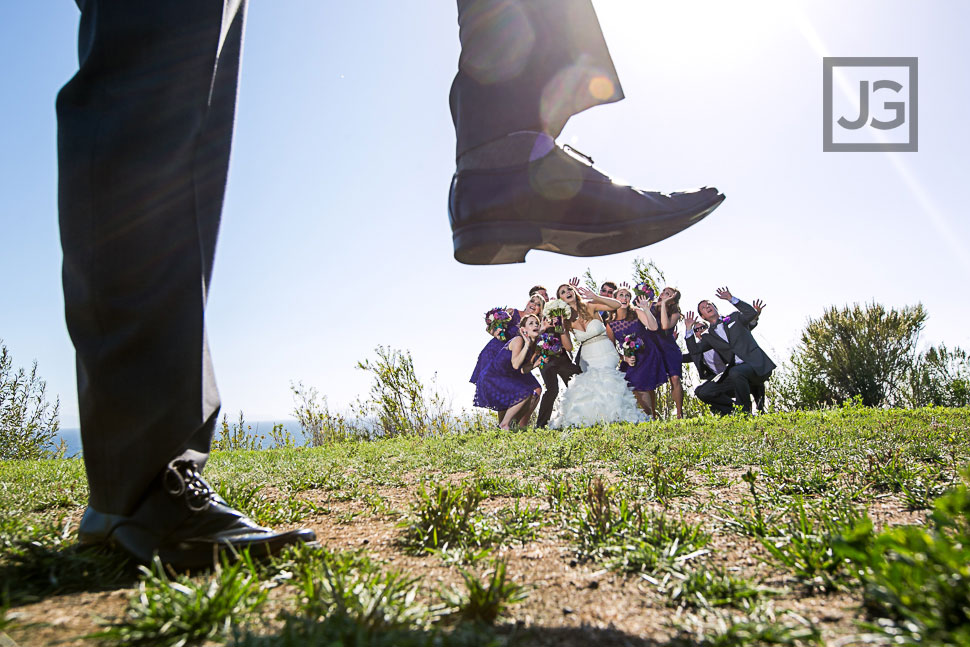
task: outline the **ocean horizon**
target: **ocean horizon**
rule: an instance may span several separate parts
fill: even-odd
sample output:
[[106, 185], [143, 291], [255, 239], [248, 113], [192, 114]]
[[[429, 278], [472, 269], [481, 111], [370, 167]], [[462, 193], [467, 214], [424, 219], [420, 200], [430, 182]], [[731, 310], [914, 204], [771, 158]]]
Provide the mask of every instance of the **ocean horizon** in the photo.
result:
[[[265, 436], [261, 449], [269, 449], [274, 446], [269, 434], [275, 425], [282, 424], [284, 428], [298, 444], [303, 440], [301, 425], [294, 419], [278, 420], [244, 422], [250, 434]], [[79, 427], [61, 428], [53, 441], [56, 447], [63, 439], [66, 447], [64, 457], [69, 458], [80, 458], [82, 454], [82, 447]]]

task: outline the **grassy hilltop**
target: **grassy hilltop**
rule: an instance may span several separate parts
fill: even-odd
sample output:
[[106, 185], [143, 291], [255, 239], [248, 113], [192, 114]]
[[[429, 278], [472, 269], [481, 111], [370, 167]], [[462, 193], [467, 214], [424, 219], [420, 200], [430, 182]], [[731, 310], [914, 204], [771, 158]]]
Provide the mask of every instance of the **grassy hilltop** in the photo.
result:
[[269, 564], [255, 564], [244, 558], [211, 572], [188, 575], [135, 567], [113, 552], [76, 552], [73, 539], [87, 496], [80, 460], [0, 461], [0, 645], [98, 644], [377, 645], [623, 645], [970, 644], [970, 502], [964, 470], [970, 460], [970, 409], [883, 410], [855, 406], [837, 410], [568, 430], [474, 431], [443, 436], [336, 442], [321, 448], [214, 452], [205, 474], [223, 496], [261, 523], [279, 527], [310, 526], [323, 546], [295, 551]]

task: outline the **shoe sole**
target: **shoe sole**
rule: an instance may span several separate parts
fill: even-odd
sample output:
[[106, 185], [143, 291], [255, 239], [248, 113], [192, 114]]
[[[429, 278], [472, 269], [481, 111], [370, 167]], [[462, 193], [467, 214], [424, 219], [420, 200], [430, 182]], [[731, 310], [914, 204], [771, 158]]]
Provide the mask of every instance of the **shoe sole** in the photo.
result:
[[224, 555], [232, 562], [244, 551], [248, 550], [251, 557], [257, 561], [264, 561], [278, 554], [288, 547], [303, 544], [314, 546], [319, 546], [314, 534], [306, 529], [298, 529], [286, 532], [277, 533], [266, 539], [247, 542], [203, 542], [195, 541], [187, 542], [171, 547], [163, 547], [153, 550], [141, 550], [123, 544], [112, 537], [99, 541], [91, 540], [79, 542], [78, 550], [95, 550], [99, 548], [108, 548], [122, 552], [138, 563], [148, 565], [157, 556], [163, 564], [177, 570], [192, 570], [213, 568], [219, 565], [220, 557]]
[[161, 562], [175, 569], [198, 569], [218, 566], [220, 556], [225, 555], [232, 561], [242, 552], [248, 550], [250, 556], [257, 561], [266, 560], [278, 554], [288, 547], [300, 544], [315, 544], [315, 535], [305, 529], [299, 529], [288, 532], [278, 533], [269, 538], [248, 542], [230, 542], [201, 543], [193, 542], [171, 548], [163, 547], [158, 550], [157, 554]]
[[662, 216], [651, 215], [624, 223], [618, 231], [615, 225], [557, 225], [553, 223], [535, 221], [531, 222], [494, 220], [486, 223], [477, 223], [458, 228], [453, 232], [454, 256], [457, 261], [470, 265], [487, 265], [523, 263], [528, 252], [533, 249], [580, 257], [600, 256], [624, 252], [650, 245], [675, 235], [707, 216], [724, 201], [725, 195], [719, 194], [710, 204], [698, 211], [696, 207]]

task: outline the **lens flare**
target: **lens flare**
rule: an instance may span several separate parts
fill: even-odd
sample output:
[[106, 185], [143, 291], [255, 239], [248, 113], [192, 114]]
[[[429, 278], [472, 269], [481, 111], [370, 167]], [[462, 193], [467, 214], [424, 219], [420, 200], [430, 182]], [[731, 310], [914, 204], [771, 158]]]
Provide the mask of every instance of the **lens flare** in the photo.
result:
[[577, 62], [559, 71], [545, 86], [540, 101], [540, 117], [546, 132], [558, 133], [569, 117], [589, 107], [614, 98], [616, 90], [614, 83], [598, 68], [592, 65], [586, 57], [581, 57]]
[[460, 18], [462, 51], [460, 65], [462, 70], [482, 84], [490, 84], [508, 80], [517, 76], [529, 61], [536, 39], [536, 34], [526, 13], [519, 5], [508, 0], [479, 0], [468, 7]]
[[589, 82], [588, 87], [589, 94], [596, 99], [601, 101], [605, 101], [611, 98], [615, 91], [614, 84], [609, 79], [601, 75], [593, 77]]

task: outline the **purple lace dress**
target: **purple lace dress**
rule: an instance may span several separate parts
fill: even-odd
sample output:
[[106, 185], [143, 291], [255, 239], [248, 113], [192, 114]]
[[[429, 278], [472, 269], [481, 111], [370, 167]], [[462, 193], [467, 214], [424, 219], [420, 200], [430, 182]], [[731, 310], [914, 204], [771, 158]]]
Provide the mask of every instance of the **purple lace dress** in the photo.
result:
[[682, 377], [682, 359], [683, 353], [673, 335], [675, 328], [664, 330], [659, 327], [661, 320], [660, 312], [658, 306], [652, 306], [651, 311], [658, 323], [658, 330], [649, 335], [655, 342], [660, 351], [668, 378], [673, 376]]
[[638, 320], [629, 321], [614, 321], [609, 324], [619, 345], [628, 334], [634, 334], [643, 341], [643, 345], [635, 356], [635, 363], [632, 367], [625, 363], [621, 363], [620, 370], [624, 372], [626, 381], [634, 391], [650, 391], [665, 383], [668, 379], [666, 367], [658, 345], [650, 338], [655, 336]]
[[528, 371], [524, 373], [512, 366], [512, 352], [509, 347], [511, 340], [502, 346], [489, 365], [483, 370], [478, 379], [474, 402], [475, 406], [487, 408], [498, 411], [505, 410], [531, 396], [540, 385], [534, 376]]
[[[477, 385], [479, 379], [485, 368], [489, 365], [506, 342], [504, 342], [494, 337], [492, 337], [479, 354], [477, 362], [469, 382]], [[513, 310], [511, 316], [511, 321], [507, 329], [507, 339], [514, 339], [518, 334], [520, 320], [521, 318], [518, 310]]]

